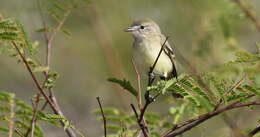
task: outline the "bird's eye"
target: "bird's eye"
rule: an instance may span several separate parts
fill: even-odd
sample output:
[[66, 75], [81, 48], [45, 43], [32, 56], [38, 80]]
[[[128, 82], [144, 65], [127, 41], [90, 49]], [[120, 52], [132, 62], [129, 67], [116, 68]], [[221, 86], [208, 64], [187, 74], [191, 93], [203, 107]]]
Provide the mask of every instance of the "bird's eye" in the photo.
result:
[[142, 29], [146, 28], [142, 25], [139, 27]]

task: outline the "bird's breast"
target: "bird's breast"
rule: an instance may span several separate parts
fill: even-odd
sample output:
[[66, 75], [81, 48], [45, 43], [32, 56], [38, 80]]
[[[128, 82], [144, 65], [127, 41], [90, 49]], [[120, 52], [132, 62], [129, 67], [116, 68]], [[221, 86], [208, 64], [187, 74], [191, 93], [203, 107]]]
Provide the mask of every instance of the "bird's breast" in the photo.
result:
[[[160, 42], [156, 42], [144, 41], [143, 42], [135, 43], [134, 46], [134, 58], [135, 62], [143, 67], [147, 73], [148, 72], [150, 67], [152, 67], [160, 51], [161, 47], [161, 43]], [[172, 71], [172, 64], [170, 58], [163, 52], [162, 52], [156, 65], [154, 71], [162, 75], [168, 75], [166, 74]]]

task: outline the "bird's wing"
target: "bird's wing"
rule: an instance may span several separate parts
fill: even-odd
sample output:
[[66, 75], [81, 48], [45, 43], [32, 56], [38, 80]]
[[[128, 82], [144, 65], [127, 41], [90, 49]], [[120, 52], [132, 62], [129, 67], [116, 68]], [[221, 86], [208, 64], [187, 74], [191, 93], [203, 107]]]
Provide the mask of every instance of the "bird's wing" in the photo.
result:
[[[177, 72], [174, 62], [175, 56], [173, 50], [167, 40], [165, 44], [163, 51], [164, 49], [164, 52], [170, 59], [172, 63], [173, 68], [172, 73], [169, 77], [170, 78], [174, 77], [177, 78]], [[163, 34], [161, 37], [162, 37], [161, 45], [162, 44], [165, 42], [166, 38]]]

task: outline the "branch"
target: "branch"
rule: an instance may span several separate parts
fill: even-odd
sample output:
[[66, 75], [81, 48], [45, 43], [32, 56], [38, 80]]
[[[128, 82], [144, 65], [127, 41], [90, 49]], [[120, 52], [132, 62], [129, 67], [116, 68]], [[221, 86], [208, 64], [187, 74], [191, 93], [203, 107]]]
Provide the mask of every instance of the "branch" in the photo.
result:
[[103, 118], [104, 130], [104, 136], [107, 137], [107, 133], [106, 122], [106, 118], [104, 114], [103, 109], [101, 104], [100, 99], [99, 97], [95, 98], [97, 99], [101, 112]]
[[35, 102], [32, 100], [31, 99], [32, 103], [33, 111], [33, 115], [31, 121], [31, 125], [28, 129], [25, 135], [25, 137], [28, 137], [30, 132], [31, 132], [31, 137], [34, 137], [34, 133], [35, 125], [37, 118], [38, 108], [40, 100], [40, 94], [37, 94]]
[[137, 112], [133, 104], [130, 104], [132, 109], [133, 109], [134, 112], [137, 120], [137, 122], [140, 128], [141, 129], [144, 136], [144, 137], [148, 137], [148, 132], [146, 126], [145, 127], [144, 122], [143, 124], [141, 120], [139, 123], [139, 117]]
[[[49, 69], [50, 65], [51, 55], [52, 42], [57, 33], [58, 33], [64, 24], [67, 18], [71, 12], [71, 10], [69, 10], [66, 12], [64, 14], [62, 19], [53, 31], [53, 32], [49, 38], [47, 30], [47, 25], [44, 19], [44, 18], [41, 6], [39, 0], [37, 0], [37, 4], [40, 14], [40, 15], [44, 29], [44, 37], [46, 44], [47, 48], [46, 49], [46, 65]], [[57, 111], [54, 111], [55, 114], [59, 115], [64, 117], [64, 115], [60, 108], [56, 98], [54, 94], [52, 89], [48, 89], [50, 95], [49, 96], [49, 97], [54, 104], [55, 104]], [[71, 128], [66, 128], [65, 130], [68, 136], [71, 137], [76, 137], [75, 133], [74, 132]], [[49, 70], [43, 72], [43, 73], [45, 77], [45, 81], [44, 81], [42, 86], [44, 86], [46, 81], [48, 80], [48, 76]], [[47, 100], [42, 107], [41, 110], [44, 110], [48, 103]], [[65, 125], [65, 123], [61, 121], [60, 121], [62, 126], [64, 127]], [[37, 118], [34, 120], [37, 121]]]
[[[181, 124], [178, 124], [176, 128], [174, 129], [177, 129], [184, 126], [184, 125], [188, 125], [187, 126], [180, 130], [176, 132], [171, 132], [164, 136], [167, 137], [174, 137], [183, 133], [191, 129], [207, 120], [219, 114], [232, 109], [248, 106], [255, 105], [260, 105], [260, 101], [254, 101], [252, 102], [243, 104], [239, 102], [235, 102], [227, 106], [217, 110], [204, 114], [201, 115], [196, 118], [189, 120]], [[249, 96], [247, 97], [251, 97], [253, 96]]]
[[148, 86], [151, 86], [154, 80], [155, 79], [151, 77], [151, 73], [152, 74], [155, 67], [158, 61], [161, 54], [164, 49], [164, 45], [165, 46], [167, 41], [169, 37], [170, 36], [167, 36], [163, 44], [162, 45], [161, 49], [160, 50], [154, 63], [153, 62], [153, 66], [150, 68], [148, 78], [149, 78], [148, 81]]
[[21, 58], [27, 69], [34, 82], [35, 85], [40, 92], [40, 94], [42, 94], [45, 99], [54, 111], [57, 112], [56, 106], [53, 103], [50, 99], [46, 94], [42, 87], [40, 85], [30, 66], [26, 59], [25, 59], [24, 55], [23, 55], [15, 42], [12, 42], [13, 45]]
[[[52, 98], [49, 97], [44, 90], [40, 85], [36, 77], [27, 61], [23, 54], [22, 54], [20, 50], [16, 44], [15, 42], [12, 42], [13, 45], [21, 58], [27, 69], [34, 82], [35, 86], [36, 86], [40, 93], [40, 95], [41, 93], [48, 104], [49, 104], [51, 108], [54, 112], [56, 114], [61, 115], [59, 116], [64, 116], [60, 108], [59, 107], [55, 97], [52, 94], [51, 96]], [[68, 136], [71, 137], [76, 137], [75, 133], [74, 132], [71, 128], [66, 128], [65, 130]], [[60, 121], [63, 127], [65, 126], [65, 123], [61, 121]]]
[[257, 126], [257, 127], [250, 132], [249, 131], [248, 137], [252, 137], [260, 131], [260, 124], [258, 125]]

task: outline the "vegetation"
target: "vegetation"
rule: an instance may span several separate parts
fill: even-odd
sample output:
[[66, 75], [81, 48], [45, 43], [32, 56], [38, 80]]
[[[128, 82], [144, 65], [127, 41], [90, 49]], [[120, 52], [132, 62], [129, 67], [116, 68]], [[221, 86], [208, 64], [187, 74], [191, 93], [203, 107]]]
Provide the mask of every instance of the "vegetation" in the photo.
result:
[[[219, 31], [224, 39], [226, 48], [231, 59], [225, 59], [224, 63], [217, 64], [211, 68], [201, 66], [197, 66], [179, 52], [178, 48], [174, 47], [178, 61], [186, 71], [179, 75], [177, 80], [174, 78], [167, 81], [157, 80], [144, 86], [142, 91], [140, 82], [144, 83], [140, 77], [139, 72], [135, 70], [137, 78], [134, 80], [120, 79], [119, 71], [111, 73], [119, 77], [103, 78], [123, 88], [119, 92], [126, 91], [131, 95], [132, 103], [127, 104], [127, 112], [125, 108], [117, 107], [104, 107], [102, 102], [107, 97], [97, 97], [97, 109], [91, 111], [93, 112], [103, 124], [104, 132], [103, 136], [108, 137], [174, 137], [180, 135], [185, 135], [188, 131], [193, 130], [199, 125], [220, 115], [235, 137], [249, 137], [256, 136], [260, 130], [259, 125], [252, 125], [246, 129], [242, 129], [235, 121], [231, 114], [231, 110], [244, 108], [246, 112], [252, 111], [257, 113], [260, 105], [260, 45], [259, 41], [254, 41], [256, 47], [254, 51], [249, 51], [243, 48], [236, 39], [235, 32], [237, 22], [244, 20], [248, 20], [247, 24], [253, 24], [255, 31], [260, 32], [260, 22], [252, 11], [246, 4], [239, 0], [230, 1], [222, 0], [218, 5], [223, 5], [227, 4], [219, 14], [213, 19], [209, 21], [205, 18], [205, 24], [201, 22], [202, 27], [198, 30], [193, 43], [196, 47], [193, 54], [195, 60], [203, 62], [210, 62], [207, 59], [208, 53], [213, 53], [211, 45], [217, 31]], [[88, 131], [79, 130], [75, 125], [77, 124], [68, 119], [63, 113], [63, 109], [59, 105], [53, 89], [55, 87], [60, 74], [51, 68], [53, 41], [60, 32], [72, 39], [72, 33], [63, 27], [72, 12], [80, 7], [81, 3], [86, 3], [85, 1], [55, 0], [49, 3], [47, 10], [42, 8], [40, 1], [37, 2], [43, 26], [35, 31], [43, 35], [44, 42], [34, 41], [27, 35], [28, 31], [18, 19], [5, 17], [0, 17], [0, 54], [8, 56], [17, 62], [26, 69], [32, 80], [32, 84], [39, 91], [30, 96], [31, 105], [11, 92], [4, 91], [0, 91], [0, 136], [37, 137], [43, 137], [46, 131], [41, 128], [44, 122], [59, 128], [63, 128], [67, 136], [72, 137], [88, 135]], [[161, 114], [160, 111], [148, 109], [152, 106], [157, 104], [165, 106], [166, 112]], [[213, 30], [202, 29], [207, 25], [217, 24], [220, 27]], [[184, 97], [180, 99], [172, 98], [172, 93], [178, 93]], [[45, 18], [46, 10], [48, 17], [52, 18], [52, 25], [47, 23]], [[42, 50], [39, 45], [46, 45], [46, 54], [42, 56]], [[104, 54], [109, 55], [112, 60], [115, 56], [110, 54], [110, 49], [105, 49]], [[97, 36], [106, 30], [98, 29]], [[96, 22], [102, 29], [102, 25], [97, 18]], [[117, 67], [108, 63], [109, 68]], [[115, 96], [115, 100], [119, 100], [120, 96]], [[201, 126], [207, 127], [207, 123]], [[96, 27], [93, 23], [91, 27]], [[148, 74], [146, 79], [150, 79]], [[90, 5], [94, 3], [87, 2]], [[133, 81], [139, 84], [133, 84]]]

